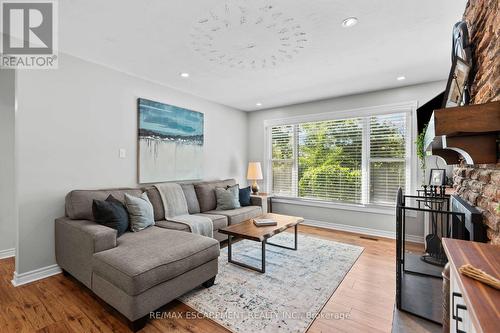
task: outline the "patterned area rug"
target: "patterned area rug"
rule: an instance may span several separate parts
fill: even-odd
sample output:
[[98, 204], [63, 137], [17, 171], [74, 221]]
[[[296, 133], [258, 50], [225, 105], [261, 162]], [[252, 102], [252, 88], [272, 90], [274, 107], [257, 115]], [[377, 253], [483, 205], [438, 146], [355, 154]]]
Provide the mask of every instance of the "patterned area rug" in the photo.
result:
[[[265, 332], [274, 333], [305, 332], [363, 251], [362, 247], [345, 244], [299, 234], [298, 247], [297, 251], [266, 245], [266, 273], [262, 274], [227, 262], [227, 248], [222, 249], [219, 261], [219, 272], [216, 279], [216, 284], [210, 288], [198, 288], [180, 298], [182, 302], [234, 332], [245, 333]], [[260, 243], [244, 240], [233, 245], [233, 259], [260, 267], [261, 253]], [[283, 233], [272, 237], [271, 242], [293, 246], [293, 233]], [[330, 314], [333, 319], [340, 314]]]

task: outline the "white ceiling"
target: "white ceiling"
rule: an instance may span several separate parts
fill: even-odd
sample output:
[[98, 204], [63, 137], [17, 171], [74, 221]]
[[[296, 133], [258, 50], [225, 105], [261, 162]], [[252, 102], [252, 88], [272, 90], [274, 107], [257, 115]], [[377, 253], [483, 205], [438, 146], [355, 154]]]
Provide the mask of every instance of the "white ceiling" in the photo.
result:
[[[60, 51], [67, 53], [235, 108], [249, 111], [259, 109], [255, 103], [262, 102], [261, 109], [356, 93], [438, 80], [446, 78], [449, 72], [451, 31], [453, 24], [460, 20], [467, 0], [225, 0], [127, 0], [65, 0], [59, 2], [60, 33]], [[341, 26], [342, 20], [351, 16], [359, 18], [358, 25], [347, 29]], [[180, 72], [188, 72], [191, 76], [187, 79], [179, 76]], [[396, 76], [405, 75], [407, 80], [397, 81]]]

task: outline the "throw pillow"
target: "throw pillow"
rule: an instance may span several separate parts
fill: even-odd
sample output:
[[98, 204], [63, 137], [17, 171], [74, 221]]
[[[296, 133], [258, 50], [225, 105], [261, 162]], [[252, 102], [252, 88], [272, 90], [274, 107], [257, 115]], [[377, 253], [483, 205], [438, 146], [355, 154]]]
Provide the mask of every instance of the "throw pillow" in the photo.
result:
[[240, 191], [239, 192], [239, 199], [240, 205], [243, 207], [252, 205], [251, 204], [251, 196], [250, 198], [251, 192], [251, 187], [249, 186], [238, 190]]
[[137, 232], [155, 224], [154, 217], [154, 212], [153, 207], [145, 191], [140, 197], [136, 197], [126, 194], [125, 195], [125, 202], [129, 215], [130, 223], [130, 227], [133, 232]]
[[129, 219], [128, 214], [126, 208], [123, 203], [115, 198], [110, 194], [105, 201], [101, 200], [93, 200], [92, 209], [95, 222], [97, 223], [117, 230], [117, 237], [119, 237], [128, 230], [129, 226]]
[[215, 190], [217, 205], [216, 210], [228, 210], [238, 208], [240, 207], [239, 198], [239, 189], [238, 185], [233, 185], [226, 188], [216, 187]]
[[234, 184], [236, 185], [228, 185], [227, 184], [226, 189], [230, 190], [230, 191], [233, 196], [234, 204], [235, 208], [240, 208], [241, 206], [240, 202], [239, 201], [239, 184]]

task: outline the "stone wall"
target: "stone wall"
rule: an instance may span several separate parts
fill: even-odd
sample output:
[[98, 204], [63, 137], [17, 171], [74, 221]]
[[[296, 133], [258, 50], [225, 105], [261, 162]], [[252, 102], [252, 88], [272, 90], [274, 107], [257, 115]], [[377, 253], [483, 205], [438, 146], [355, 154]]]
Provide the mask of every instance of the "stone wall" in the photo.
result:
[[[500, 100], [500, 29], [499, 0], [468, 0], [464, 14], [464, 19], [467, 23], [473, 48], [472, 57], [473, 63], [471, 93], [471, 104], [480, 104]], [[459, 195], [482, 211], [484, 218], [484, 222], [488, 227], [488, 237], [491, 243], [500, 244], [500, 212], [498, 208], [500, 197], [500, 163], [495, 165], [457, 166], [454, 171], [454, 187]]]
[[493, 244], [500, 245], [500, 212], [498, 208], [500, 200], [500, 169], [495, 166], [489, 168], [470, 166], [461, 166], [454, 169], [454, 186], [458, 195], [473, 205], [477, 206], [484, 216], [483, 222], [488, 226], [488, 237]]
[[473, 80], [471, 87], [471, 104], [478, 104], [500, 100], [500, 15], [499, 0], [468, 0], [463, 19], [467, 22], [471, 42], [473, 46], [472, 56], [473, 62], [472, 74]]

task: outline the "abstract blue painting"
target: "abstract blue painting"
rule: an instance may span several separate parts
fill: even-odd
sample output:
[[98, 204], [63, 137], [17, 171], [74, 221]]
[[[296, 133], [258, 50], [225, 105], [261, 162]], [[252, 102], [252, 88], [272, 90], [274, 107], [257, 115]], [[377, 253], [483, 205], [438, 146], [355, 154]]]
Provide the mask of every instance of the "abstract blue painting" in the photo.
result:
[[145, 99], [139, 98], [138, 103], [139, 122], [138, 139], [139, 155], [139, 183], [150, 183], [170, 181], [190, 180], [201, 179], [202, 175], [204, 132], [204, 117], [203, 113]]

